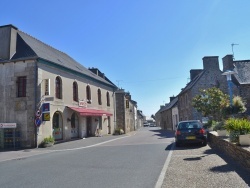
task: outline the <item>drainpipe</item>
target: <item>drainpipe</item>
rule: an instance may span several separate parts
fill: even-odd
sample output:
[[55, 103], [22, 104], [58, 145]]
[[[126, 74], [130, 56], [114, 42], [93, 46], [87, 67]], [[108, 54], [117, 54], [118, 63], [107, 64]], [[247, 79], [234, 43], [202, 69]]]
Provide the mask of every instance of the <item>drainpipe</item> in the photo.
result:
[[[35, 76], [34, 81], [35, 79], [34, 86], [34, 97], [35, 95], [34, 100], [35, 100], [34, 103], [35, 101], [34, 105], [35, 103], [34, 108], [34, 114], [37, 110], [37, 91], [38, 75], [38, 67], [37, 62], [38, 62], [36, 58], [34, 70], [35, 72]], [[35, 140], [36, 146], [38, 149], [38, 129], [40, 129], [36, 126], [34, 126], [35, 132]]]
[[116, 97], [114, 89], [113, 90], [113, 101], [114, 115], [114, 132], [116, 129]]

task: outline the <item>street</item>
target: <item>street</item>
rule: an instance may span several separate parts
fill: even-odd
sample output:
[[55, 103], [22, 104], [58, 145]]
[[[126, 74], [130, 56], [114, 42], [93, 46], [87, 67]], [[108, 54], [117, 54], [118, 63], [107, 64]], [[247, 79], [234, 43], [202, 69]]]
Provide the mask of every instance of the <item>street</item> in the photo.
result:
[[[27, 188], [32, 187], [44, 188], [51, 187], [78, 187], [95, 188], [99, 187], [110, 188], [145, 188], [174, 187], [178, 188], [185, 187], [233, 187], [242, 188], [249, 187], [250, 183], [250, 178], [249, 171], [246, 170], [219, 151], [210, 148], [209, 146], [203, 147], [196, 145], [189, 145], [178, 148], [173, 144], [174, 138], [173, 132], [161, 130], [156, 127], [146, 127], [127, 135], [95, 137], [58, 144], [50, 148], [41, 148], [25, 151], [0, 152], [0, 183], [2, 188], [17, 187], [23, 187]], [[9, 155], [9, 161], [5, 156]]]
[[[20, 158], [16, 160], [4, 161], [0, 163], [1, 172], [0, 173], [0, 179], [1, 187], [23, 187], [27, 188], [32, 187], [89, 187], [93, 188], [102, 187], [146, 187], [151, 188], [155, 185], [163, 166], [169, 151], [164, 149], [173, 142], [173, 137], [167, 138], [165, 133], [156, 128], [143, 128], [134, 135], [128, 136], [109, 142], [103, 144], [85, 148], [72, 150], [65, 150], [55, 151], [48, 153], [25, 158]], [[52, 149], [58, 148], [56, 144]], [[90, 138], [86, 138], [83, 142]], [[99, 139], [98, 137], [93, 139]]]

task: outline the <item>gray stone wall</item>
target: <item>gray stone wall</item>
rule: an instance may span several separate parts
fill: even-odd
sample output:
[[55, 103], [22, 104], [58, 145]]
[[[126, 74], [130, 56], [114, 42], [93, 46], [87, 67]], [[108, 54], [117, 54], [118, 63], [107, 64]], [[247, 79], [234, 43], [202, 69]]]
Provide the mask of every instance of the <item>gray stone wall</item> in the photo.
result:
[[242, 147], [230, 142], [226, 139], [220, 138], [222, 137], [217, 136], [211, 132], [210, 132], [208, 136], [209, 138], [209, 144], [212, 148], [216, 148], [223, 151], [224, 152], [228, 155], [232, 157], [235, 161], [239, 162], [242, 166], [250, 170], [250, 151], [249, 147]]
[[120, 128], [124, 130], [125, 128], [125, 97], [124, 99], [125, 93], [117, 93], [115, 94], [116, 96], [116, 128]]

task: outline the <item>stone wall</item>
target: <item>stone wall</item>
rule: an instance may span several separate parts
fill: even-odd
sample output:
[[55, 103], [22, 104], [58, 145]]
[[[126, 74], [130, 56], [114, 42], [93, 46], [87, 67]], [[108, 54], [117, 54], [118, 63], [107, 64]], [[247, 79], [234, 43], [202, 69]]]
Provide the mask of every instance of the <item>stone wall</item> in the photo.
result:
[[250, 170], [250, 147], [242, 147], [233, 143], [229, 142], [229, 140], [225, 139], [222, 137], [216, 135], [211, 132], [210, 132], [208, 136], [209, 140], [209, 144], [211, 148], [216, 148], [224, 152], [228, 155], [232, 157], [235, 161], [239, 162], [241, 165]]

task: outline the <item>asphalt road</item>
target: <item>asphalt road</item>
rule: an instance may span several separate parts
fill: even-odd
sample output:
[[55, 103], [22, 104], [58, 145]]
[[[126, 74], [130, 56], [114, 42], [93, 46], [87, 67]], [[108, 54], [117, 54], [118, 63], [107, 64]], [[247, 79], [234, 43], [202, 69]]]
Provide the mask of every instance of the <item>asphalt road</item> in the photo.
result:
[[130, 135], [95, 137], [58, 144], [50, 148], [41, 148], [30, 150], [3, 152], [0, 153], [0, 188], [16, 187], [33, 188], [61, 187], [112, 188], [196, 188], [245, 188], [250, 187], [250, 172], [224, 154], [220, 151], [212, 149], [208, 146], [202, 147], [198, 145], [188, 145], [176, 148], [174, 143], [173, 132], [161, 130], [155, 127], [147, 127], [134, 132]]
[[108, 142], [101, 144], [97, 144], [92, 147], [78, 147], [77, 149], [67, 150], [60, 149], [56, 151], [56, 147], [52, 148], [53, 152], [29, 157], [22, 157], [7, 161], [0, 162], [0, 184], [2, 188], [15, 187], [23, 187], [27, 188], [42, 187], [75, 187], [98, 188], [102, 187], [107, 188], [129, 188], [133, 187], [150, 188], [154, 187], [157, 181], [163, 166], [170, 150], [165, 150], [173, 141], [172, 134], [168, 136], [166, 132], [162, 131], [157, 128], [143, 128], [139, 131], [137, 131], [135, 135], [127, 136]]

